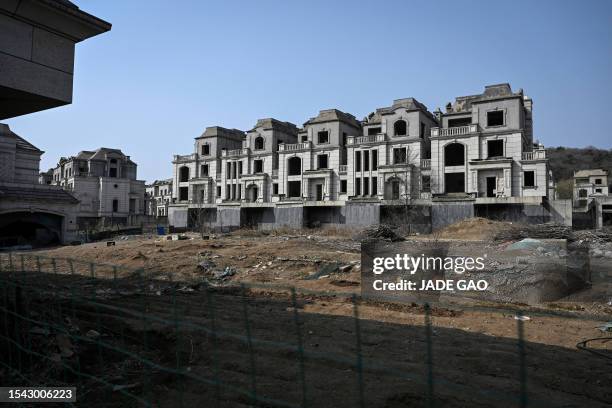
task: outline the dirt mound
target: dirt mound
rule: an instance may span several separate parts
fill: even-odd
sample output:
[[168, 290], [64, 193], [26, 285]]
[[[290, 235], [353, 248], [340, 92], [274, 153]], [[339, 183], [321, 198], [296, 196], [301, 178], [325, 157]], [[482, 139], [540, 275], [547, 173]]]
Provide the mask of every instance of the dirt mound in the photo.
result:
[[495, 221], [477, 217], [464, 220], [446, 227], [436, 233], [439, 238], [450, 239], [475, 240], [491, 240], [497, 236], [500, 232], [513, 228], [513, 223], [507, 222]]

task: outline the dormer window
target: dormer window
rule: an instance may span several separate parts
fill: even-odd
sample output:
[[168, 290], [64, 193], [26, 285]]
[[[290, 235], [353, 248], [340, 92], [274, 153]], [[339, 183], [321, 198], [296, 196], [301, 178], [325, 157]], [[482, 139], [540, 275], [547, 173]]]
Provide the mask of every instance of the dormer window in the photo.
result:
[[255, 138], [254, 145], [254, 149], [257, 150], [263, 150], [264, 148], [264, 138], [260, 136], [259, 136]]
[[329, 132], [327, 131], [321, 131], [319, 132], [318, 133], [318, 139], [317, 139], [319, 144], [325, 144], [329, 143]]
[[504, 111], [502, 110], [493, 110], [495, 111], [491, 111], [487, 112], [487, 126], [489, 127], [502, 126], [504, 125]]

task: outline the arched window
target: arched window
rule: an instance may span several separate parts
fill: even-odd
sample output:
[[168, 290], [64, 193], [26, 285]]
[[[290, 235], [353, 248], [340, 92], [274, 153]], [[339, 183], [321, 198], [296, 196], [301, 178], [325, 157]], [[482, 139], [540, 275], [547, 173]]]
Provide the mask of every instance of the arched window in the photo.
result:
[[296, 156], [292, 157], [288, 160], [288, 175], [292, 176], [293, 175], [300, 175], [301, 173], [301, 161], [300, 157]]
[[444, 151], [444, 166], [459, 166], [465, 164], [465, 148], [463, 144], [457, 143], [452, 143], [445, 146]]
[[398, 120], [394, 123], [394, 135], [397, 136], [403, 136], [407, 135], [407, 124], [405, 120], [402, 119]]
[[179, 181], [181, 182], [185, 182], [189, 181], [189, 174], [190, 172], [188, 167], [184, 166], [180, 168], [179, 173]]
[[257, 150], [263, 150], [264, 148], [264, 138], [260, 136], [259, 136], [255, 138], [254, 145], [254, 149]]

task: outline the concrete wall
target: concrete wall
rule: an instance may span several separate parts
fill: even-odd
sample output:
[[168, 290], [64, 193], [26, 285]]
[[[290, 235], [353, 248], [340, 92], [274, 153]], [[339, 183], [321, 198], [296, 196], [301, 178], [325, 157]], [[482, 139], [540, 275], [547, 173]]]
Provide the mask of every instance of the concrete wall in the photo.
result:
[[345, 207], [345, 217], [347, 226], [370, 226], [379, 224], [380, 220], [380, 204], [376, 203], [347, 203]]
[[178, 228], [186, 228], [188, 224], [188, 211], [187, 207], [168, 207], [168, 221], [169, 225]]
[[568, 226], [572, 226], [572, 200], [567, 199], [565, 200], [549, 200], [545, 202], [545, 204], [549, 212], [551, 217], [551, 221], [564, 225]]
[[303, 228], [304, 224], [304, 208], [301, 206], [277, 206], [274, 210], [275, 213], [276, 225], [278, 227]]
[[433, 202], [431, 215], [432, 219], [432, 230], [435, 231], [462, 220], [474, 217], [474, 206], [473, 202]]
[[240, 228], [241, 224], [241, 207], [221, 207], [221, 206], [217, 208], [217, 222], [216, 227], [223, 231]]

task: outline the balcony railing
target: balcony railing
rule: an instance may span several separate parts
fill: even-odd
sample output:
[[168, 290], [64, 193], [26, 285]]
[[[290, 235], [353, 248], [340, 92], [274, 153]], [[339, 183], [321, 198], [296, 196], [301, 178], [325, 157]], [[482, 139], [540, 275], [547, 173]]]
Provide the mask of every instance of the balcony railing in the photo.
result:
[[348, 166], [346, 165], [339, 165], [339, 173], [344, 174], [348, 173], [347, 172]]
[[226, 150], [222, 150], [222, 156], [225, 157], [248, 155], [250, 153], [250, 149], [248, 148], [240, 148], [242, 149]]
[[421, 162], [421, 168], [424, 169], [430, 169], [431, 167], [431, 159], [422, 159]]
[[536, 151], [528, 152], [523, 152], [522, 155], [522, 160], [539, 160], [546, 159], [546, 151], [544, 150], [534, 150]]
[[279, 144], [278, 146], [278, 150], [281, 151], [290, 151], [305, 150], [310, 149], [311, 145], [311, 144], [310, 140], [306, 142], [294, 144]]
[[369, 143], [383, 142], [386, 140], [386, 136], [383, 132], [375, 135], [359, 136], [351, 136], [347, 138], [347, 144], [352, 145], [364, 144]]
[[471, 124], [469, 125], [456, 127], [444, 128], [436, 128], [438, 127], [431, 128], [431, 137], [437, 137], [454, 136], [467, 135], [472, 133], [476, 133], [478, 130], [478, 124]]

